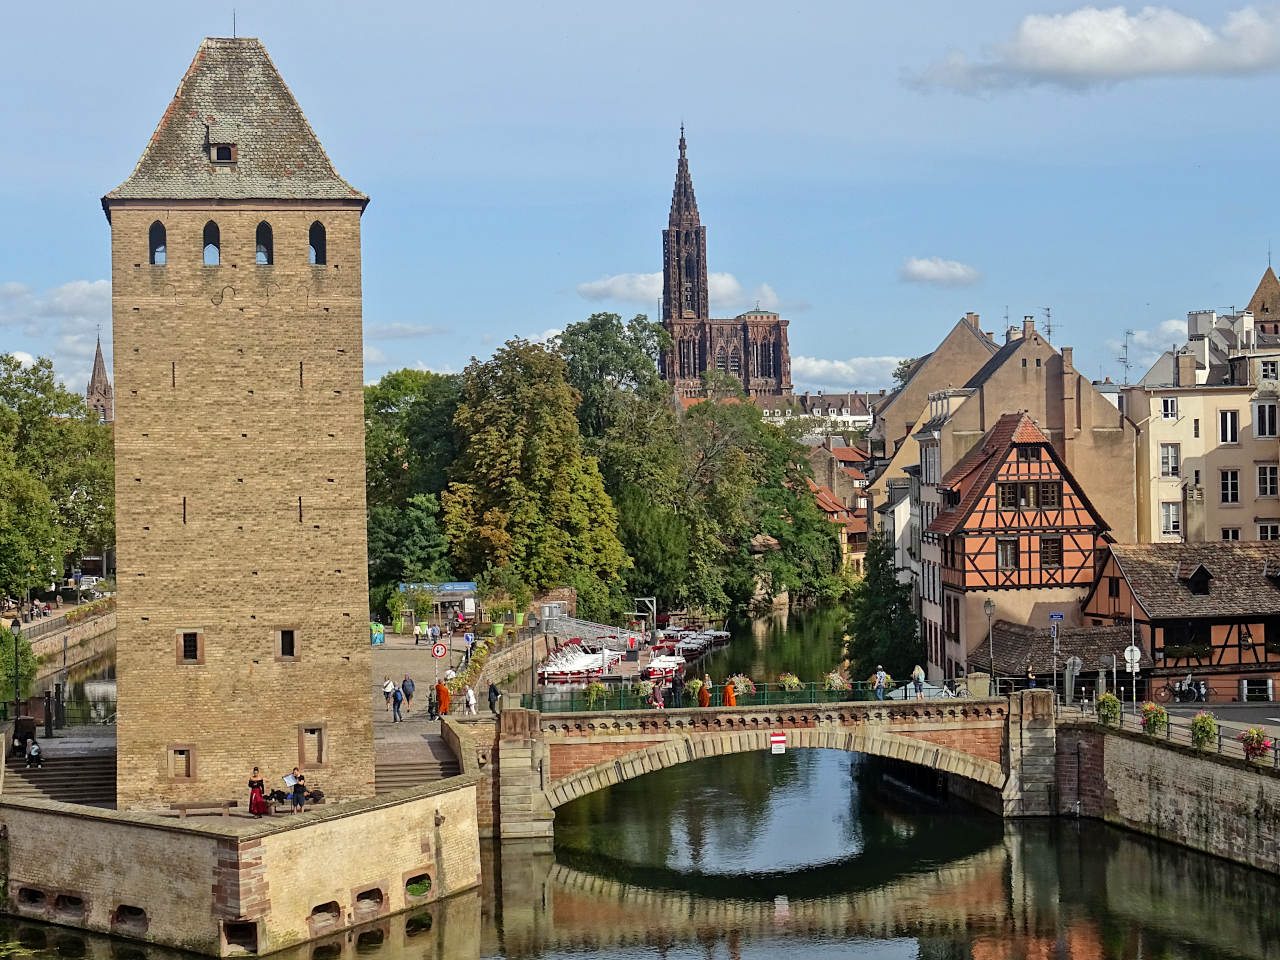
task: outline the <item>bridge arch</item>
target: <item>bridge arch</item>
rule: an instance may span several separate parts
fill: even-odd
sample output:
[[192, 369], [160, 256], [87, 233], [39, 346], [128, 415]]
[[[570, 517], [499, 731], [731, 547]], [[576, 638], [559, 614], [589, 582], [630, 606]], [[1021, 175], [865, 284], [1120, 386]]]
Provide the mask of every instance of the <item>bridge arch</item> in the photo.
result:
[[1008, 778], [1001, 762], [976, 750], [961, 749], [947, 742], [983, 731], [996, 731], [995, 756], [1000, 756], [999, 742], [1007, 717], [1004, 703], [977, 703], [925, 709], [901, 707], [876, 714], [864, 708], [846, 712], [812, 708], [708, 714], [690, 711], [620, 715], [544, 715], [541, 732], [551, 755], [551, 777], [545, 781], [544, 794], [552, 809], [595, 791], [669, 767], [715, 756], [770, 749], [770, 733], [785, 732], [788, 749], [830, 749], [888, 758], [941, 771], [1001, 791]]

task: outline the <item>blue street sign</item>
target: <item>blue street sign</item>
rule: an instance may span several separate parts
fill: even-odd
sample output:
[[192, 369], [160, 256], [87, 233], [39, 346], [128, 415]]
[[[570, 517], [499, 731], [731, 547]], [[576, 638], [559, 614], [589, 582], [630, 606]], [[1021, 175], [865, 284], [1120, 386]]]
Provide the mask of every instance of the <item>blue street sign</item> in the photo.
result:
[[1049, 615], [1049, 619], [1052, 621], [1062, 621], [1064, 618], [1064, 614], [1060, 612], [1051, 612]]

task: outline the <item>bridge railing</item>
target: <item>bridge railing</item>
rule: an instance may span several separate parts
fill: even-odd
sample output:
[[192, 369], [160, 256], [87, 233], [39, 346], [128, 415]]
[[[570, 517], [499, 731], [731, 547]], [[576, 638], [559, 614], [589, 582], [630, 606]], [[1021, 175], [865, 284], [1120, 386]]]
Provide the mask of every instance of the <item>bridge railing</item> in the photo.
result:
[[[634, 691], [633, 685], [625, 684], [620, 687], [608, 687], [605, 693], [593, 696], [584, 690], [545, 690], [539, 693], [522, 695], [520, 706], [550, 713], [599, 711], [604, 712], [653, 709], [655, 705], [651, 697]], [[834, 703], [875, 700], [877, 695], [871, 683], [861, 681], [852, 683], [849, 689], [826, 689], [823, 684], [809, 683], [789, 689], [778, 683], [755, 683], [755, 692], [740, 692], [736, 698], [736, 706], [757, 706]], [[686, 688], [682, 698], [677, 698], [669, 687], [663, 690], [665, 708], [698, 707], [698, 697]], [[724, 687], [718, 684], [710, 694], [710, 707], [724, 707]], [[890, 684], [886, 694], [888, 701], [901, 700], [903, 685]]]

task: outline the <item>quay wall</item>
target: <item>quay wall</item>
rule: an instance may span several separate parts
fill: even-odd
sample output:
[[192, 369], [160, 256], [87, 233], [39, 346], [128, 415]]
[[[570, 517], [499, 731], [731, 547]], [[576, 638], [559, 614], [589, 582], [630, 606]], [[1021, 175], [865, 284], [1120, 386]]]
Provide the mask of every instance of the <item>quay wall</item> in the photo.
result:
[[[60, 668], [62, 653], [65, 647], [69, 652], [69, 665], [88, 658], [77, 654], [72, 660], [70, 651], [85, 643], [116, 631], [116, 611], [111, 611], [105, 614], [72, 625], [63, 630], [42, 636], [31, 642], [33, 653], [37, 659], [46, 658], [48, 663], [56, 663]], [[100, 649], [109, 649], [109, 644]], [[93, 653], [100, 652], [96, 648]]]
[[1139, 734], [1104, 728], [1096, 724], [1060, 724], [1057, 731], [1056, 774], [1057, 787], [1056, 810], [1061, 815], [1090, 817], [1270, 872], [1280, 872], [1280, 778], [1272, 769], [1174, 743], [1147, 740]]
[[[0, 799], [0, 868], [3, 872], [3, 905], [8, 914], [151, 942], [213, 956], [242, 952], [268, 953], [322, 937], [477, 887], [481, 878], [475, 796], [478, 777], [466, 774], [396, 793], [317, 808], [302, 814], [259, 819], [206, 817], [183, 820], [146, 813], [103, 810], [36, 799]], [[419, 897], [406, 891], [407, 880], [425, 875], [431, 879], [430, 890]]]

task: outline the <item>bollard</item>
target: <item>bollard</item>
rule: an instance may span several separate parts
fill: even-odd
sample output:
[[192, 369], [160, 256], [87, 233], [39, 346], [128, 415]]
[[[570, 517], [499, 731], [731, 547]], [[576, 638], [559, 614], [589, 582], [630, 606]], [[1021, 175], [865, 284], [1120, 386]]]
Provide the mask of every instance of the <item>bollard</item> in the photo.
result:
[[44, 696], [45, 728], [44, 737], [50, 740], [53, 736], [54, 721], [53, 712], [53, 695], [51, 689], [46, 689]]

